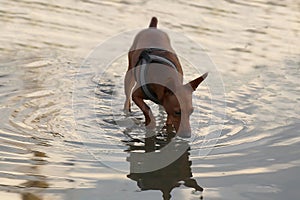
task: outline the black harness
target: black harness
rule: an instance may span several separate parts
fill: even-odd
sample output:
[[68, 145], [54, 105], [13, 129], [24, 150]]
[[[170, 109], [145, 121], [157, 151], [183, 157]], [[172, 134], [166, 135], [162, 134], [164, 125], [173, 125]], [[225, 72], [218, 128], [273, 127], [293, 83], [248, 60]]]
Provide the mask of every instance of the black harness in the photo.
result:
[[143, 92], [147, 99], [151, 100], [152, 101], [157, 104], [161, 104], [161, 103], [157, 97], [157, 95], [153, 92], [149, 86], [149, 85], [146, 80], [148, 69], [149, 71], [149, 64], [152, 63], [157, 63], [170, 66], [171, 67], [178, 71], [174, 63], [168, 59], [164, 57], [156, 55], [153, 54], [154, 50], [156, 53], [157, 51], [162, 52], [166, 52], [166, 50], [157, 48], [149, 48], [144, 50], [143, 50], [141, 54], [140, 55], [139, 60], [136, 66], [140, 66], [139, 74], [136, 74], [136, 69], [135, 72], [135, 76], [138, 83], [140, 85]]

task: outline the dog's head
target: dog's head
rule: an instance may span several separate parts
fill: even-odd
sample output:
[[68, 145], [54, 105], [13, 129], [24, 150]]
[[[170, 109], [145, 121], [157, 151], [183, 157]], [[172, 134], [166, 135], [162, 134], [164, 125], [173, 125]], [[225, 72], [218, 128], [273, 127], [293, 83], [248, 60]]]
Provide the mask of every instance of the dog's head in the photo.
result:
[[173, 125], [176, 131], [178, 136], [185, 137], [191, 137], [191, 129], [189, 120], [190, 116], [193, 112], [194, 109], [192, 103], [192, 94], [196, 89], [201, 82], [206, 78], [208, 74], [206, 72], [205, 74], [184, 85], [175, 85], [174, 83], [170, 82], [166, 88], [164, 96], [163, 106], [168, 114], [167, 125]]

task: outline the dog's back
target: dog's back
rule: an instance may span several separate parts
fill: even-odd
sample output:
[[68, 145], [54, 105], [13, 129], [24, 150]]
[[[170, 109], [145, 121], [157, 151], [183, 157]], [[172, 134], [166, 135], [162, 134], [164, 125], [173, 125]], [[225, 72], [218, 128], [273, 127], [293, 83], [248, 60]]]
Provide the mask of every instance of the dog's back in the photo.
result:
[[154, 48], [163, 49], [170, 52], [174, 52], [173, 48], [171, 47], [170, 40], [167, 34], [161, 30], [157, 28], [158, 21], [156, 17], [153, 17], [151, 20], [148, 28], [141, 31], [137, 34], [132, 45], [130, 49], [130, 51], [132, 51], [150, 48]]

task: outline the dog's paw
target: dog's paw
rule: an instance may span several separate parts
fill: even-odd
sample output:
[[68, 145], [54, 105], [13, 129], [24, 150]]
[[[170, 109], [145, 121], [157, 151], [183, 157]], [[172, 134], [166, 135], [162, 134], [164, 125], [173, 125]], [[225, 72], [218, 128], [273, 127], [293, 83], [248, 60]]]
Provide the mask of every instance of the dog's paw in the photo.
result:
[[131, 114], [131, 110], [129, 109], [125, 109], [124, 107], [123, 111], [126, 116], [129, 116]]
[[127, 114], [131, 113], [131, 106], [129, 101], [125, 101], [123, 109], [124, 113]]

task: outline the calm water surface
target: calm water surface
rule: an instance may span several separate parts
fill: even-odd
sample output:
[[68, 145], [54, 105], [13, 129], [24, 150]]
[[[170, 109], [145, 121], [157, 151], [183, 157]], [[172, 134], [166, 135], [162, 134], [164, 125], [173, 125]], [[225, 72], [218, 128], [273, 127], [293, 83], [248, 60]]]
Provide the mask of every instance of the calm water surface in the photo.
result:
[[[251, 200], [299, 199], [300, 179], [300, 115], [300, 40], [300, 4], [298, 0], [275, 1], [254, 0], [248, 1], [231, 0], [209, 1], [154, 1], [123, 1], [65, 0], [61, 1], [1, 0], [0, 6], [0, 200], [104, 199], [102, 200], [131, 199], [204, 199], [212, 200], [221, 199]], [[169, 143], [162, 130], [159, 137], [144, 139], [143, 116], [135, 106], [129, 120], [134, 124], [131, 128], [121, 125], [128, 121], [121, 109], [124, 99], [122, 82], [127, 63], [125, 54], [120, 55], [102, 75], [94, 74], [83, 60], [93, 48], [121, 32], [144, 28], [152, 16], [159, 17], [159, 26], [187, 36], [200, 45], [216, 66], [219, 74], [209, 73], [210, 80], [220, 75], [224, 84], [226, 105], [223, 129], [219, 137], [208, 140], [213, 134], [211, 118], [220, 117], [219, 112], [212, 112], [213, 108], [222, 107], [222, 100], [212, 104], [209, 85], [203, 84], [194, 95], [195, 112], [191, 119], [194, 138], [188, 141], [176, 139]], [[181, 156], [174, 158], [175, 162], [154, 172], [135, 173], [134, 169], [147, 160], [141, 160], [147, 151], [163, 152], [165, 145], [175, 152], [182, 148], [186, 149]], [[195, 78], [197, 72], [182, 58], [185, 67], [186, 81]], [[159, 125], [163, 124], [165, 114], [153, 104]], [[134, 38], [129, 38], [127, 43], [116, 44], [122, 48]], [[199, 58], [199, 68], [203, 64]], [[82, 92], [74, 98], [74, 93]], [[90, 107], [87, 102], [95, 102]], [[198, 192], [202, 186], [204, 192]]]

